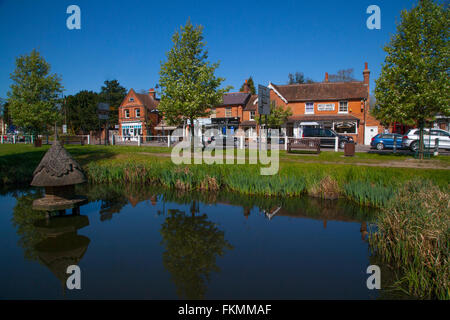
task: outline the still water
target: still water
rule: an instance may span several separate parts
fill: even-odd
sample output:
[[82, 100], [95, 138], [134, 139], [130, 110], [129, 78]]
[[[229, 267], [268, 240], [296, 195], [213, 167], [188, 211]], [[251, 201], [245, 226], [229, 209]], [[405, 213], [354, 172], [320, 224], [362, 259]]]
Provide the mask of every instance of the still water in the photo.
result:
[[[76, 189], [78, 193], [88, 196], [90, 202], [81, 207], [79, 216], [52, 217], [47, 221], [42, 213], [31, 209], [32, 200], [42, 196], [42, 190], [36, 189], [5, 191], [0, 194], [0, 250], [1, 254], [0, 277], [0, 299], [98, 299], [375, 299], [380, 298], [381, 291], [367, 289], [367, 266], [374, 263], [368, 247], [367, 234], [374, 212], [345, 201], [324, 201], [312, 198], [282, 199], [243, 196], [234, 194], [180, 193], [152, 187], [106, 186], [85, 186]], [[69, 290], [65, 287], [67, 266], [77, 264], [81, 270], [81, 290]]]

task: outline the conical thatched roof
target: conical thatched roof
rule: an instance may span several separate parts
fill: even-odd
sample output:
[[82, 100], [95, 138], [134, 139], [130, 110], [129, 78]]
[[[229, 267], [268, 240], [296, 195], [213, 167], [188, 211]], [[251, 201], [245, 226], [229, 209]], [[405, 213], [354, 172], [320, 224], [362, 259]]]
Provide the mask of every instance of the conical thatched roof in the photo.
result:
[[51, 148], [47, 152], [42, 159], [40, 163], [33, 173], [33, 179], [31, 183], [32, 186], [47, 187], [52, 187], [70, 185], [82, 183], [86, 181], [85, 175], [82, 171], [81, 167], [64, 148], [59, 141], [55, 141]]

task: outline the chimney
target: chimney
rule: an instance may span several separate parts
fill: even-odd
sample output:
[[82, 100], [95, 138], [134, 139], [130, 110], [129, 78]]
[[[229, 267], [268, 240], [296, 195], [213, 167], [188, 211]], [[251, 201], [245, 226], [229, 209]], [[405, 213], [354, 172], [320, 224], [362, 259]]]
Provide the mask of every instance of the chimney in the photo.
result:
[[368, 87], [370, 83], [370, 70], [368, 68], [368, 64], [369, 63], [365, 62], [365, 68], [363, 72], [364, 82], [365, 85], [366, 83]]
[[250, 88], [248, 84], [248, 80], [245, 80], [245, 82], [243, 86], [243, 92], [246, 93], [250, 93]]
[[156, 92], [154, 88], [150, 88], [152, 89], [148, 89], [150, 90], [148, 91], [150, 96], [154, 99], [156, 99]]
[[327, 71], [325, 74], [325, 81], [323, 82], [329, 82], [329, 76]]

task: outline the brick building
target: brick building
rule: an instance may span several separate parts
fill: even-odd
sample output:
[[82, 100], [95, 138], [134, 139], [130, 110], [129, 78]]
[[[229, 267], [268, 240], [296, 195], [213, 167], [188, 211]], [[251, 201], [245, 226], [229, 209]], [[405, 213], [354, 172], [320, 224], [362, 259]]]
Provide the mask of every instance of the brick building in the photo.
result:
[[340, 82], [328, 82], [328, 73], [326, 73], [324, 82], [308, 84], [278, 85], [271, 83], [269, 84], [271, 101], [275, 101], [277, 106], [286, 106], [290, 108], [293, 114], [288, 120], [286, 126], [287, 136], [301, 137], [303, 128], [308, 127], [319, 127], [332, 129], [339, 133], [352, 136], [358, 144], [369, 144], [372, 137], [381, 132], [383, 128], [379, 122], [374, 117], [370, 115], [369, 108], [370, 90], [369, 86], [370, 82], [370, 72], [366, 63], [363, 73], [364, 81]]
[[119, 108], [119, 134], [124, 139], [137, 140], [137, 136], [148, 135], [156, 135], [155, 126], [160, 122], [160, 116], [157, 109], [160, 100], [156, 98], [156, 93], [154, 89], [149, 90], [148, 94], [137, 93], [132, 89], [130, 89], [127, 95], [124, 99]]

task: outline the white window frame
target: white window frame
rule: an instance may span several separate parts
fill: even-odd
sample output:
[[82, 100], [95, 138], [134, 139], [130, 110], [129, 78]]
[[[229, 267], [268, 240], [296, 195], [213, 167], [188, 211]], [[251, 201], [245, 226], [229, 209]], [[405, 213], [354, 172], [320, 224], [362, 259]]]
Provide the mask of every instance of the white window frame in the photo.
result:
[[125, 119], [126, 118], [130, 118], [130, 110], [129, 109], [125, 109], [124, 112]]
[[[232, 107], [226, 107], [225, 110], [225, 117], [232, 117]], [[228, 116], [228, 112], [229, 110], [229, 114]]]
[[[338, 113], [347, 114], [348, 114], [349, 107], [348, 106], [348, 101], [339, 101], [338, 109]], [[346, 111], [341, 111], [341, 105], [342, 103], [346, 103]]]
[[136, 108], [135, 111], [135, 117], [140, 117], [140, 108]]
[[257, 111], [249, 111], [249, 120], [253, 120], [253, 121], [255, 120], [256, 112]]
[[[314, 102], [306, 102], [305, 105], [305, 114], [314, 114]], [[312, 103], [312, 113], [310, 110], [308, 113], [307, 109], [307, 105], [311, 105]]]
[[132, 97], [130, 97], [129, 100], [129, 102], [134, 102], [134, 98]]

